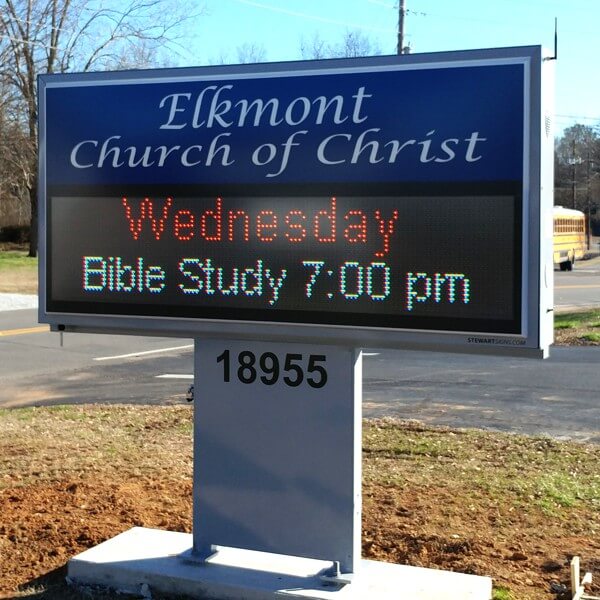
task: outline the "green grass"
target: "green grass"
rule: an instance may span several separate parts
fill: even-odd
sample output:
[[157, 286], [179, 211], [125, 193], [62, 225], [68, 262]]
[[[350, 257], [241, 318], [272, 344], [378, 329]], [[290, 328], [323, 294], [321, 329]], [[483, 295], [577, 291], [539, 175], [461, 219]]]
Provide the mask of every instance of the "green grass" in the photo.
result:
[[581, 338], [589, 342], [600, 343], [600, 333], [599, 333], [591, 332], [593, 333], [588, 333], [581, 336]]
[[385, 457], [395, 457], [404, 456], [408, 457], [457, 458], [463, 455], [464, 449], [437, 435], [435, 431], [415, 426], [414, 434], [407, 432], [399, 428], [374, 429], [369, 427], [365, 429], [363, 448], [368, 455], [377, 455]]
[[0, 250], [0, 292], [33, 294], [37, 292], [38, 266], [38, 259], [28, 257], [26, 251], [12, 250]]
[[493, 590], [492, 600], [515, 600], [510, 590], [504, 587], [500, 586], [501, 587], [495, 587]]
[[27, 268], [33, 268], [37, 269], [37, 258], [29, 258], [26, 251], [0, 251], [0, 269]]
[[600, 344], [600, 310], [597, 309], [579, 312], [559, 314], [555, 315], [555, 336], [558, 343], [592, 345]]
[[569, 329], [589, 327], [600, 327], [600, 310], [596, 309], [595, 310], [591, 310], [573, 313], [556, 314], [555, 316], [554, 325], [555, 329]]

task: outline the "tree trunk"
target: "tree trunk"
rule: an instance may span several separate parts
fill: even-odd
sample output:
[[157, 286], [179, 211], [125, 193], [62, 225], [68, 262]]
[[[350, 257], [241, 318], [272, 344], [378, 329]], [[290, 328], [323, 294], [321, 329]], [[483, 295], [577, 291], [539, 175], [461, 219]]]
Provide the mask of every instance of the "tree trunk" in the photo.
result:
[[37, 186], [37, 177], [34, 177], [34, 181], [29, 191], [31, 209], [30, 226], [29, 257], [36, 257], [38, 249], [38, 209]]

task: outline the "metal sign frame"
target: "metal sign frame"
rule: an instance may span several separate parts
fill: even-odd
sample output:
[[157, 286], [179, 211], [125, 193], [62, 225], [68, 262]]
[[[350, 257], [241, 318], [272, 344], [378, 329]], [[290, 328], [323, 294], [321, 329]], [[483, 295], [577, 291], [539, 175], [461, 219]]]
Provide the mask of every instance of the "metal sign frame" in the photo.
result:
[[[527, 47], [353, 59], [189, 69], [173, 69], [133, 72], [44, 75], [39, 80], [40, 152], [39, 159], [40, 321], [49, 323], [52, 329], [62, 331], [137, 334], [238, 339], [288, 340], [360, 347], [390, 347], [545, 357], [552, 339], [552, 286], [551, 217], [553, 174], [553, 144], [551, 120], [551, 69], [539, 46]], [[520, 302], [519, 330], [508, 333], [493, 331], [466, 331], [342, 325], [328, 323], [274, 322], [267, 315], [259, 320], [196, 318], [145, 315], [109, 314], [100, 308], [83, 312], [52, 309], [47, 276], [50, 260], [48, 242], [51, 236], [48, 186], [54, 175], [52, 159], [48, 152], [49, 132], [47, 97], [48, 91], [59, 88], [75, 90], [91, 86], [151, 85], [162, 82], [184, 82], [190, 80], [216, 80], [315, 76], [334, 77], [338, 74], [395, 71], [448, 70], [466, 66], [511, 65], [523, 65], [523, 101], [521, 221], [519, 296]], [[173, 104], [169, 123], [175, 127], [179, 109]], [[92, 178], [92, 184], [102, 187], [103, 182]]]

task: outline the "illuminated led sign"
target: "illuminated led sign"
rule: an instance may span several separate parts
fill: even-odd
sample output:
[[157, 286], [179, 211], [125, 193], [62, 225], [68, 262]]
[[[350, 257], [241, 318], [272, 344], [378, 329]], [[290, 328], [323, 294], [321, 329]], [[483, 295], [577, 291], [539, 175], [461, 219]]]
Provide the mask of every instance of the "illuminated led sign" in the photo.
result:
[[442, 343], [540, 349], [540, 264], [540, 133], [531, 116], [539, 113], [539, 48], [308, 63], [123, 73], [42, 76], [40, 90], [42, 245], [41, 320], [66, 329], [144, 331], [169, 334], [285, 337], [386, 345], [433, 345], [443, 332]]

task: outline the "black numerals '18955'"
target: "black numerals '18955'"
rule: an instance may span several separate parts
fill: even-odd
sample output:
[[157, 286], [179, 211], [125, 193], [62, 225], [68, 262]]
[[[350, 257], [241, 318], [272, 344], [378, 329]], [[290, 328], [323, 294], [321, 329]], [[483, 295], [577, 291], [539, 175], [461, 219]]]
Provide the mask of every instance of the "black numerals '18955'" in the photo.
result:
[[304, 381], [312, 388], [323, 388], [327, 382], [327, 372], [325, 367], [326, 355], [309, 355], [306, 365], [304, 355], [297, 353], [287, 353], [282, 365], [278, 356], [272, 352], [264, 352], [258, 357], [252, 352], [247, 350], [239, 352], [237, 356], [237, 365], [230, 365], [230, 350], [224, 350], [216, 359], [217, 363], [223, 363], [223, 380], [227, 383], [231, 381], [232, 368], [238, 380], [245, 384], [251, 384], [258, 381], [266, 385], [273, 385], [278, 382], [283, 372], [282, 381], [290, 387], [299, 387]]

